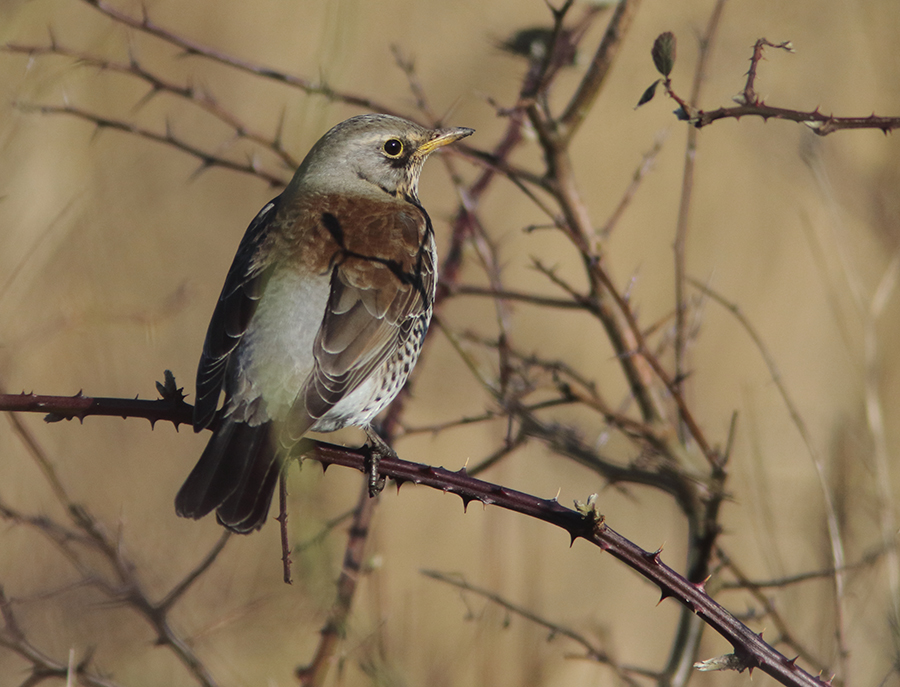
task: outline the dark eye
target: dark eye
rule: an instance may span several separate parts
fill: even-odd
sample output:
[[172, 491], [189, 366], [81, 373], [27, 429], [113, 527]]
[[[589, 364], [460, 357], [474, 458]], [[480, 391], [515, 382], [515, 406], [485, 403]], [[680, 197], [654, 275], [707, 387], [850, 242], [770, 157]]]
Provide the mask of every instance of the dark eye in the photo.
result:
[[383, 150], [386, 155], [393, 158], [399, 157], [403, 150], [403, 145], [400, 140], [393, 138], [387, 140], [383, 145]]

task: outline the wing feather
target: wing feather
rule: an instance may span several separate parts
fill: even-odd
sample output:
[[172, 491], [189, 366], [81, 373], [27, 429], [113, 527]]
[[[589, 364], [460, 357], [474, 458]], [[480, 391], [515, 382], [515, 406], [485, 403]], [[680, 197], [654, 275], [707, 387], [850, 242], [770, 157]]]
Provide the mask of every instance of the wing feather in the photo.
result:
[[[359, 387], [404, 348], [413, 328], [412, 323], [424, 317], [430, 318], [435, 286], [434, 243], [430, 221], [422, 210], [415, 215], [393, 212], [389, 220], [402, 226], [392, 228], [392, 236], [417, 236], [417, 242], [406, 246], [402, 262], [351, 251], [332, 268], [330, 294], [325, 314], [314, 344], [315, 367], [291, 414], [292, 419], [286, 430], [290, 441], [297, 441], [303, 433], [332, 410], [340, 401]], [[410, 221], [419, 222], [418, 231], [409, 232]], [[373, 219], [381, 225], [387, 220], [379, 216]]]
[[272, 200], [258, 213], [245, 232], [228, 273], [208, 328], [197, 374], [197, 394], [193, 419], [194, 430], [198, 432], [210, 425], [215, 415], [220, 394], [225, 384], [226, 372], [231, 355], [238, 346], [255, 311], [265, 285], [268, 270], [256, 261], [258, 251], [266, 237], [280, 202], [280, 196]]

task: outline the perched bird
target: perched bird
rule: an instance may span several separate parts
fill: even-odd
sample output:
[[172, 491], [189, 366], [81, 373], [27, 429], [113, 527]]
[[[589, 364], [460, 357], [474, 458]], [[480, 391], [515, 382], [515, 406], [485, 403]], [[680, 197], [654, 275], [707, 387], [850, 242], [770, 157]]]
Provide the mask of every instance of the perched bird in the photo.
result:
[[[418, 198], [417, 187], [423, 163], [432, 151], [473, 133], [470, 128], [427, 129], [398, 117], [373, 114], [353, 117], [335, 126], [314, 145], [281, 195], [265, 205], [247, 229], [229, 271], [209, 325], [198, 370], [193, 422], [195, 433], [212, 426], [214, 431], [209, 443], [175, 499], [177, 514], [197, 520], [215, 509], [218, 521], [233, 532], [250, 533], [264, 524], [285, 456], [307, 431], [328, 432], [348, 426], [363, 426], [373, 444], [380, 441], [369, 425], [400, 391], [417, 359], [432, 313], [436, 282], [436, 252], [432, 224]], [[216, 413], [221, 391], [225, 394], [222, 410]]]

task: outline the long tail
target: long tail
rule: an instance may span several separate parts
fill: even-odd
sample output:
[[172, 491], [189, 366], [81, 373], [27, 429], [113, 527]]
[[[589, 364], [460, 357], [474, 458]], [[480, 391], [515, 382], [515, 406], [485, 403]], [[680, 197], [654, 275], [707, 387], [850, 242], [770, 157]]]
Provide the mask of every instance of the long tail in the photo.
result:
[[254, 426], [224, 418], [212, 436], [198, 462], [179, 491], [174, 502], [178, 516], [199, 519], [216, 509], [218, 523], [237, 533], [250, 533], [265, 524], [282, 463], [278, 458], [270, 422]]

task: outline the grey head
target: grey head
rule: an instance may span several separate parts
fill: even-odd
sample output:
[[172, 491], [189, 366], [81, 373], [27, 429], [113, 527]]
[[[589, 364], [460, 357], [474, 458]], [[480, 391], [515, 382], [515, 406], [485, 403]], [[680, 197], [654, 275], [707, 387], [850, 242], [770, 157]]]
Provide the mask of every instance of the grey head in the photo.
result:
[[298, 169], [289, 185], [288, 192], [329, 193], [369, 196], [384, 199], [384, 194], [397, 198], [418, 201], [417, 194], [418, 180], [424, 161], [434, 150], [474, 133], [472, 129], [458, 127], [454, 128], [428, 129], [410, 121], [394, 116], [379, 114], [367, 114], [350, 118], [333, 127], [312, 148]]

